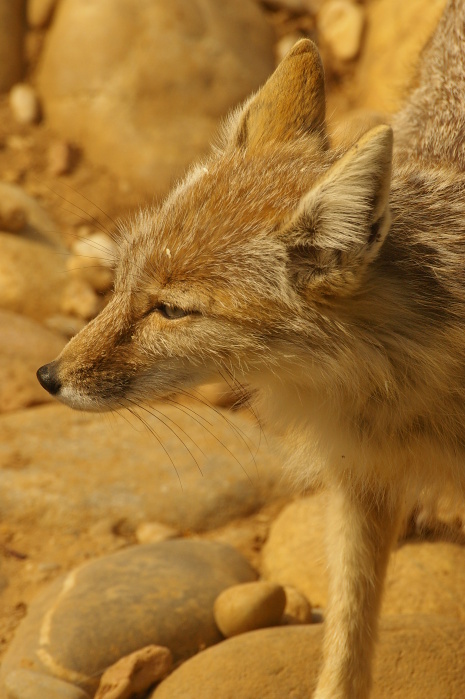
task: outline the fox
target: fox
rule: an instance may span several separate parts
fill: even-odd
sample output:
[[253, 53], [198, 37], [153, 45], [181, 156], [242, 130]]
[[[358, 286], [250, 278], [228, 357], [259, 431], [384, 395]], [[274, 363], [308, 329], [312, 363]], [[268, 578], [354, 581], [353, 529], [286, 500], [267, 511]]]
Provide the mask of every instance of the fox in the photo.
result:
[[262, 421], [278, 434], [288, 456], [290, 470], [301, 483], [323, 486], [330, 492], [327, 531], [330, 590], [326, 613], [322, 667], [313, 699], [368, 699], [372, 684], [372, 663], [386, 566], [405, 514], [422, 492], [439, 492], [445, 485], [463, 499], [465, 482], [465, 2], [449, 0], [437, 28], [423, 50], [410, 92], [390, 125], [381, 123], [343, 144], [333, 145], [326, 120], [324, 70], [317, 46], [308, 38], [298, 41], [262, 87], [230, 115], [218, 143], [158, 205], [143, 210], [128, 223], [120, 239], [113, 293], [107, 306], [71, 340], [57, 358], [36, 372], [41, 385], [61, 402], [79, 411], [109, 411], [143, 401], [159, 400], [227, 374], [250, 391]]

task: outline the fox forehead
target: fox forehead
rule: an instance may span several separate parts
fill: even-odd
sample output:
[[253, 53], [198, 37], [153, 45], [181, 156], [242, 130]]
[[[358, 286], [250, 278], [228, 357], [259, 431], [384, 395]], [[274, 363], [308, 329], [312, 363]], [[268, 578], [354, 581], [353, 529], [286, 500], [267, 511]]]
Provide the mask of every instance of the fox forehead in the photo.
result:
[[134, 288], [157, 291], [166, 288], [197, 287], [206, 290], [210, 284], [216, 291], [233, 284], [238, 272], [247, 273], [252, 280], [254, 274], [272, 275], [283, 252], [275, 234], [296, 208], [302, 196], [327, 167], [328, 156], [322, 152], [316, 140], [307, 137], [288, 146], [275, 147], [259, 155], [250, 155], [245, 151], [231, 150], [196, 166], [172, 192], [158, 209], [141, 213], [132, 224], [130, 235], [125, 237], [120, 253], [120, 262], [116, 280], [116, 288], [128, 288], [128, 282]]

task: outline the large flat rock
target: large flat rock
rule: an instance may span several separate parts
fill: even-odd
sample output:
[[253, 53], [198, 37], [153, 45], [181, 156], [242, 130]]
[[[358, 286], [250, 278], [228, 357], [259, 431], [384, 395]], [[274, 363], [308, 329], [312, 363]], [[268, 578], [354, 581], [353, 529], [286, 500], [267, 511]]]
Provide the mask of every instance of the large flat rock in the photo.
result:
[[44, 530], [56, 528], [78, 531], [106, 519], [125, 520], [135, 525], [143, 521], [159, 521], [183, 530], [207, 530], [254, 511], [272, 497], [281, 478], [281, 461], [266, 444], [259, 430], [247, 420], [237, 415], [210, 409], [200, 402], [178, 407], [162, 404], [149, 408], [153, 415], [141, 409], [140, 415], [150, 428], [130, 417], [108, 414], [103, 415], [76, 412], [58, 404], [33, 408], [0, 417], [0, 465], [2, 481], [0, 504], [3, 518], [9, 520], [35, 520]]
[[[315, 687], [321, 661], [322, 627], [309, 625], [265, 629], [237, 636], [197, 655], [188, 661], [161, 683], [150, 699], [289, 699], [309, 699]], [[465, 640], [465, 626], [455, 621], [432, 616], [402, 616], [383, 619], [374, 670], [374, 683], [372, 699], [453, 699], [465, 696], [465, 655], [463, 651]]]

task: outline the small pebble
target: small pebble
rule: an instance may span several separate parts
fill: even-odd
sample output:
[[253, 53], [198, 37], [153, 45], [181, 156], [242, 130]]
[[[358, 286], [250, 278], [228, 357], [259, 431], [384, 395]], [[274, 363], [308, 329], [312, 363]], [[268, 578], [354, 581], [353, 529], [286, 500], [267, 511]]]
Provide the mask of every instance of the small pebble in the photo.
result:
[[18, 232], [27, 224], [27, 218], [24, 210], [18, 203], [12, 202], [7, 202], [0, 200], [0, 230], [10, 232]]
[[178, 538], [180, 534], [176, 529], [167, 525], [157, 522], [143, 522], [136, 527], [135, 535], [138, 543], [144, 544], [145, 543], [156, 543], [162, 541]]
[[66, 268], [73, 278], [81, 279], [88, 284], [98, 293], [104, 293], [110, 290], [113, 284], [114, 276], [112, 270], [99, 261], [87, 256], [71, 255], [66, 259]]
[[168, 675], [171, 670], [173, 661], [171, 652], [167, 647], [151, 645], [140, 649], [122, 658], [104, 672], [94, 699], [128, 699], [143, 692], [156, 682], [158, 682]]
[[296, 12], [301, 12], [305, 10], [305, 0], [270, 0], [271, 5], [277, 8], [284, 8], [289, 10], [293, 12], [298, 11]]
[[73, 161], [73, 150], [70, 144], [65, 141], [57, 141], [51, 145], [48, 152], [48, 167], [50, 174], [57, 176], [68, 174], [72, 171]]
[[94, 232], [89, 232], [93, 230], [86, 226], [80, 226], [77, 231], [77, 239], [73, 241], [71, 248], [74, 255], [98, 260], [102, 264], [110, 268], [113, 268], [115, 257], [115, 245], [109, 235], [102, 231]]
[[[5, 142], [7, 148], [18, 151], [22, 151], [31, 148], [33, 145], [33, 140], [28, 136], [24, 136], [17, 134], [13, 134], [6, 137]], [[4, 177], [1, 178], [4, 179]]]
[[214, 616], [216, 624], [225, 637], [229, 637], [256, 629], [273, 626], [280, 624], [286, 604], [286, 596], [282, 585], [267, 581], [258, 581], [233, 586], [223, 591], [217, 598], [214, 605]]
[[365, 20], [364, 7], [349, 0], [330, 0], [322, 6], [317, 18], [318, 31], [322, 42], [327, 44], [335, 58], [345, 61], [354, 59], [360, 50], [362, 36]]
[[314, 14], [318, 11], [324, 0], [269, 0], [269, 4], [277, 8], [283, 8], [292, 12], [309, 12], [310, 14]]
[[37, 565], [37, 569], [39, 573], [45, 576], [49, 576], [48, 575], [57, 573], [61, 567], [59, 563], [53, 562], [42, 562]]
[[17, 122], [21, 124], [33, 124], [39, 121], [41, 113], [39, 100], [35, 89], [31, 86], [25, 83], [18, 83], [12, 87], [9, 96], [9, 102], [11, 110]]
[[197, 395], [199, 395], [208, 403], [219, 407], [228, 408], [238, 407], [240, 402], [241, 397], [238, 392], [234, 391], [229, 384], [223, 381], [215, 382], [213, 383], [203, 384], [197, 388]]
[[81, 319], [88, 320], [96, 316], [100, 308], [100, 300], [92, 287], [85, 280], [77, 278], [70, 279], [65, 288], [61, 302], [61, 311], [66, 315], [74, 315]]
[[292, 586], [285, 586], [284, 588], [286, 596], [286, 605], [284, 610], [283, 619], [283, 624], [306, 624], [312, 622], [312, 608], [306, 597], [298, 590]]

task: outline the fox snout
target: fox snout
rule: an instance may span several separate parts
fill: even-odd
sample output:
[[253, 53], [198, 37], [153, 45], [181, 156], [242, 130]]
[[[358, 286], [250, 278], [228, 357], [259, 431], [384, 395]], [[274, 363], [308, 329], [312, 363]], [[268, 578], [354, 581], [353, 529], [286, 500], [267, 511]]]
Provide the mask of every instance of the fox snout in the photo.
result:
[[59, 392], [62, 385], [58, 375], [56, 360], [40, 367], [36, 373], [38, 380], [42, 387], [52, 395], [56, 396]]

